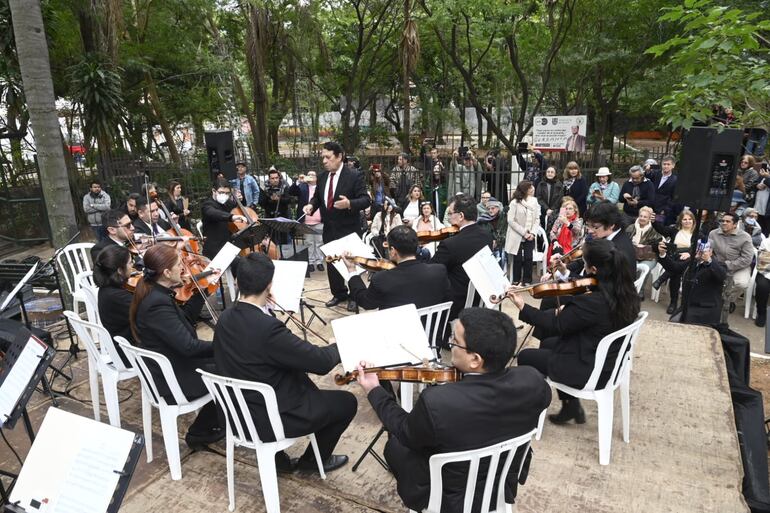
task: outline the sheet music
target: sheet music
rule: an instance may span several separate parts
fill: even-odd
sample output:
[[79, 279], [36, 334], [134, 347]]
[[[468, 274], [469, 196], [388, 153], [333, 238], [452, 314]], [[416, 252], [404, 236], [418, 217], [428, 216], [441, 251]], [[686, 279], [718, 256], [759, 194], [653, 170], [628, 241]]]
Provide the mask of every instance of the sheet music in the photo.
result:
[[[356, 233], [353, 233], [320, 246], [322, 253], [326, 256], [341, 256], [345, 251], [349, 251], [353, 256], [359, 256], [367, 258], [375, 258], [373, 248], [369, 245], [364, 243]], [[340, 260], [329, 265], [334, 266], [346, 281], [353, 275], [360, 274], [364, 271], [360, 266], [355, 273], [350, 273], [344, 263]]]
[[19, 291], [27, 282], [37, 269], [39, 262], [35, 262], [35, 263], [9, 294], [0, 306], [0, 312], [4, 311], [10, 302], [16, 296]]
[[435, 355], [429, 346], [429, 342], [415, 305], [411, 304], [403, 306], [336, 319], [330, 322], [337, 342], [343, 369], [347, 372], [353, 371], [361, 360], [377, 366], [405, 363], [418, 364], [424, 359], [433, 359]]
[[496, 306], [490, 302], [490, 296], [494, 295], [499, 296], [503, 294], [510, 285], [507, 277], [495, 258], [488, 246], [483, 246], [476, 254], [463, 264], [464, 269], [468, 275], [475, 288], [488, 308], [493, 308]]
[[303, 261], [278, 260], [273, 262], [275, 268], [275, 272], [271, 288], [271, 292], [276, 304], [290, 312], [298, 312], [300, 308], [300, 300], [304, 284], [305, 274], [307, 270], [307, 263]]
[[0, 428], [4, 424], [6, 420], [12, 413], [20, 397], [25, 390], [38, 367], [47, 347], [44, 343], [31, 335], [24, 348], [16, 361], [8, 371], [8, 373], [0, 387]]
[[[205, 268], [204, 271], [215, 269], [220, 270], [223, 274], [233, 261], [236, 256], [240, 253], [241, 249], [228, 241], [223, 247]], [[217, 282], [221, 279], [221, 275], [214, 281]]]
[[[30, 505], [33, 500], [40, 502], [47, 501], [46, 513], [105, 513], [121, 476], [117, 471], [123, 471], [135, 436], [131, 432], [51, 407], [48, 411], [22, 469], [11, 497], [12, 502], [18, 501], [29, 511], [36, 511]], [[66, 443], [61, 439], [66, 435]]]

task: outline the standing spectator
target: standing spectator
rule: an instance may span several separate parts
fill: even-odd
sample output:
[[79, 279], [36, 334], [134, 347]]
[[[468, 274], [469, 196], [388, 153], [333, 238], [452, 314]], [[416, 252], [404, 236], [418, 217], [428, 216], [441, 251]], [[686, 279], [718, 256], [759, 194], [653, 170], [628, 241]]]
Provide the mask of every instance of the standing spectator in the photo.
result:
[[659, 168], [658, 162], [655, 159], [649, 158], [643, 163], [643, 168], [644, 174], [647, 179], [652, 180], [656, 174]]
[[189, 219], [190, 210], [187, 207], [187, 199], [182, 196], [182, 189], [181, 184], [177, 181], [173, 180], [168, 183], [167, 189], [168, 197], [164, 203], [169, 213], [177, 216], [175, 220], [182, 229], [191, 230]]
[[103, 191], [101, 182], [97, 179], [93, 179], [90, 183], [90, 191], [83, 198], [83, 209], [87, 216], [88, 222], [97, 238], [97, 241], [101, 241], [105, 234], [102, 224], [102, 214], [111, 209], [111, 200], [109, 195]]
[[564, 196], [570, 196], [576, 202], [578, 209], [578, 214], [582, 217], [585, 213], [587, 206], [586, 202], [588, 191], [588, 186], [585, 179], [582, 175], [579, 165], [574, 161], [570, 161], [566, 166], [564, 173]]
[[768, 298], [770, 295], [770, 238], [763, 241], [759, 248], [759, 252], [757, 260], [757, 272], [755, 286], [755, 295], [757, 312], [757, 316], [755, 320], [755, 325], [759, 327], [765, 327], [767, 316]]
[[505, 250], [505, 243], [507, 231], [507, 223], [505, 219], [504, 205], [492, 196], [488, 202], [488, 208], [487, 213], [478, 217], [478, 223], [488, 230], [493, 237], [492, 252], [502, 269], [507, 269], [507, 256]]
[[753, 127], [748, 129], [748, 139], [745, 148], [746, 153], [752, 155], [759, 157], [764, 156], [765, 147], [768, 141], [768, 130], [762, 127]]
[[733, 214], [728, 212], [723, 214], [720, 224], [720, 228], [713, 230], [709, 235], [709, 241], [713, 249], [714, 257], [727, 267], [727, 279], [723, 294], [723, 302], [721, 322], [727, 324], [728, 314], [735, 310], [735, 302], [739, 295], [745, 291], [750, 278], [752, 261], [754, 256], [754, 249], [750, 235], [738, 228], [737, 217]]
[[371, 164], [369, 171], [369, 189], [373, 197], [372, 210], [373, 215], [382, 210], [386, 197], [393, 194], [390, 179], [387, 173], [383, 172], [380, 164]]
[[447, 200], [447, 189], [446, 178], [444, 168], [440, 161], [437, 164], [433, 166], [433, 171], [431, 175], [430, 186], [430, 201], [433, 207], [435, 216], [440, 218], [440, 213], [445, 209]]
[[636, 165], [629, 168], [629, 180], [625, 183], [621, 189], [621, 197], [620, 202], [624, 204], [623, 209], [626, 215], [632, 218], [636, 218], [640, 208], [646, 206], [652, 208], [655, 200], [655, 187], [651, 181], [645, 178], [641, 166]]
[[304, 182], [299, 182], [292, 185], [291, 193], [298, 197], [297, 218], [303, 216], [303, 223], [309, 227], [314, 229], [315, 233], [305, 235], [305, 240], [308, 247], [308, 272], [313, 272], [314, 269], [320, 271], [324, 271], [323, 256], [319, 247], [324, 244], [322, 240], [323, 224], [321, 218], [320, 210], [317, 210], [310, 215], [300, 213], [308, 203], [309, 199], [313, 197], [317, 184], [317, 175], [315, 170], [310, 170], [306, 173]]
[[653, 171], [651, 180], [655, 188], [655, 195], [653, 205], [653, 209], [656, 215], [661, 217], [661, 223], [670, 224], [674, 222], [677, 209], [673, 201], [673, 197], [677, 185], [678, 177], [673, 174], [676, 162], [673, 156], [668, 155], [663, 157], [661, 171]]
[[487, 206], [489, 201], [492, 196], [490, 192], [485, 190], [486, 191], [482, 191], [480, 198], [480, 202], [477, 204], [477, 208], [478, 216], [482, 216], [488, 214], [488, 210]]
[[739, 162], [738, 175], [742, 177], [744, 184], [744, 195], [746, 203], [750, 206], [754, 206], [755, 195], [757, 191], [757, 185], [760, 181], [759, 173], [755, 170], [756, 159], [751, 155], [744, 154]]
[[557, 175], [557, 171], [553, 166], [549, 166], [546, 170], [543, 178], [536, 188], [536, 197], [541, 209], [540, 214], [540, 225], [545, 227], [547, 218], [551, 216], [552, 212], [560, 207], [563, 195], [563, 186]]
[[513, 198], [510, 204], [507, 219], [507, 228], [505, 252], [512, 256], [512, 283], [526, 285], [532, 284], [532, 275], [533, 253], [536, 242], [539, 217], [539, 205], [534, 196], [535, 191], [531, 181], [521, 181], [513, 194]]
[[619, 198], [620, 190], [619, 186], [612, 180], [609, 168], [601, 166], [596, 174], [596, 180], [589, 188], [589, 192], [586, 199], [587, 205], [590, 206], [598, 202], [606, 200], [613, 204], [617, 204]]
[[254, 207], [260, 203], [260, 190], [257, 181], [251, 174], [247, 174], [247, 165], [243, 162], [236, 163], [237, 178], [231, 181], [233, 189], [240, 191], [242, 200], [247, 207]]
[[431, 148], [429, 154], [424, 155], [424, 171], [427, 181], [427, 176], [436, 166], [440, 167], [443, 172], [444, 168], [444, 165], [439, 158], [439, 154], [438, 150], [435, 146]]
[[760, 225], [758, 221], [758, 212], [753, 208], [749, 207], [744, 210], [743, 211], [738, 225], [740, 230], [747, 232], [751, 236], [754, 247], [758, 248], [764, 239]]
[[459, 191], [475, 198], [477, 181], [480, 180], [482, 171], [481, 165], [475, 158], [474, 154], [469, 149], [464, 156], [460, 159], [459, 153], [455, 151], [449, 167], [448, 192], [449, 197], [454, 197]]
[[758, 172], [759, 180], [756, 185], [756, 191], [754, 203], [754, 207], [757, 213], [760, 226], [763, 234], [766, 235], [770, 234], [770, 211], [768, 208], [770, 205], [770, 172], [767, 162], [763, 162]]
[[393, 167], [390, 173], [390, 177], [391, 187], [396, 188], [393, 193], [395, 198], [404, 198], [408, 193], [412, 185], [420, 185], [421, 183], [418, 170], [410, 164], [409, 155], [406, 153], [402, 153], [397, 158], [397, 165]]

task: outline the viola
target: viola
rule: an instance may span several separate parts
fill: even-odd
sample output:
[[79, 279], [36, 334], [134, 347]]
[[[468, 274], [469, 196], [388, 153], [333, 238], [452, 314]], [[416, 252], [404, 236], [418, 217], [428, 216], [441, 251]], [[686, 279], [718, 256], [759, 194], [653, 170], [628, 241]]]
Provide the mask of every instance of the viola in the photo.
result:
[[438, 230], [428, 231], [418, 231], [417, 234], [418, 240], [420, 244], [425, 244], [427, 243], [440, 241], [446, 238], [459, 232], [459, 228], [455, 226], [450, 226]]
[[[428, 365], [395, 367], [391, 368], [383, 367], [376, 367], [365, 369], [365, 374], [376, 374], [380, 380], [387, 381], [394, 381], [413, 382], [432, 385], [442, 383], [455, 382], [461, 380], [461, 373], [454, 367], [450, 367], [433, 364]], [[334, 380], [337, 385], [346, 385], [357, 379], [358, 375], [358, 371], [352, 371], [343, 375], [339, 374], [335, 375]]]
[[[350, 261], [351, 261], [364, 268], [365, 270], [374, 272], [393, 269], [396, 267], [396, 264], [386, 259], [371, 258], [356, 256], [344, 257]], [[328, 263], [336, 262], [344, 258], [338, 255], [336, 256], [326, 256], [324, 260]]]
[[[550, 281], [516, 289], [512, 292], [520, 292], [529, 291], [532, 297], [536, 299], [540, 299], [548, 297], [555, 297], [580, 294], [588, 292], [594, 287], [598, 286], [598, 281], [592, 277], [577, 278], [579, 279], [564, 282], [558, 281]], [[498, 304], [506, 298], [512, 297], [507, 292], [501, 296], [492, 295], [489, 300], [494, 304]]]

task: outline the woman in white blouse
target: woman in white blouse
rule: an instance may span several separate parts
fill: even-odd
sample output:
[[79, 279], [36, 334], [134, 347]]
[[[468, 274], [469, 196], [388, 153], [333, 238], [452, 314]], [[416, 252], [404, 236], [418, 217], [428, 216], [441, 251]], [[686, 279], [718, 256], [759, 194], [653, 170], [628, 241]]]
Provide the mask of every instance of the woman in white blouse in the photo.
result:
[[532, 273], [533, 253], [536, 242], [536, 235], [539, 224], [540, 207], [535, 196], [535, 189], [530, 181], [522, 181], [517, 186], [510, 204], [507, 218], [508, 224], [505, 247], [505, 251], [513, 257], [508, 260], [513, 262], [512, 281], [515, 284], [529, 285], [532, 281]]
[[403, 214], [403, 224], [411, 226], [412, 222], [421, 216], [420, 209], [420, 205], [424, 200], [422, 189], [420, 185], [413, 185], [410, 190], [401, 207]]
[[[421, 216], [412, 222], [412, 227], [416, 232], [435, 231], [444, 228], [444, 224], [439, 221], [436, 217], [432, 204], [427, 201], [423, 201], [420, 206], [421, 212]], [[430, 242], [421, 246], [429, 250], [431, 257], [434, 253], [438, 243], [436, 242]]]

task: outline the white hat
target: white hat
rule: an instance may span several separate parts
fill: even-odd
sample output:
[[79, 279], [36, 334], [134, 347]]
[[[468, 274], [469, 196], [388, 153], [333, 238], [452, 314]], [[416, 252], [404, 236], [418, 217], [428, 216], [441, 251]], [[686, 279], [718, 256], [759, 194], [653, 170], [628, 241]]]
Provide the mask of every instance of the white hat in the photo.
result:
[[606, 176], [611, 176], [611, 173], [608, 167], [600, 167], [598, 171], [595, 176], [597, 177]]

